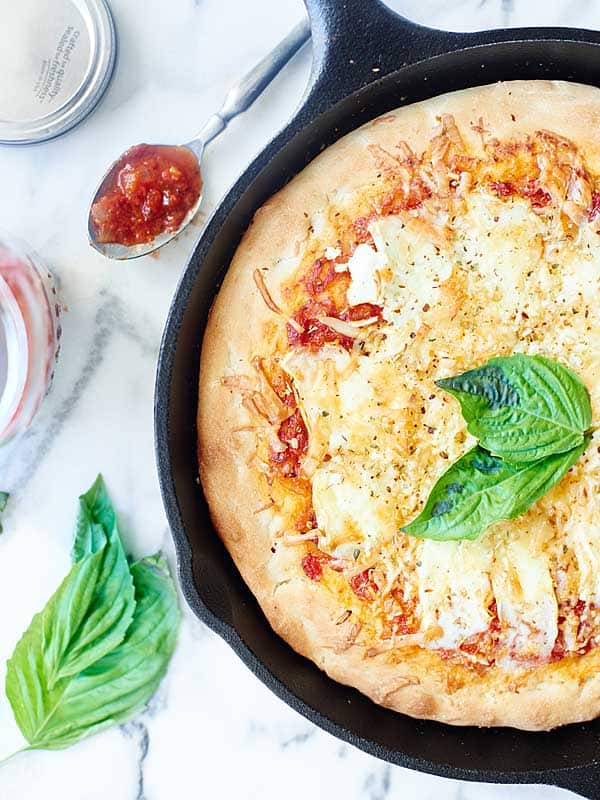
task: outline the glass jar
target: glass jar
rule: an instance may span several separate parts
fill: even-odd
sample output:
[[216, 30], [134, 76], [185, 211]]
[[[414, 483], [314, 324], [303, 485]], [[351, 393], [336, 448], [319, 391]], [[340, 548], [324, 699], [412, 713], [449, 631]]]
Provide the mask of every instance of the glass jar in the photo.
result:
[[0, 235], [0, 446], [28, 428], [36, 414], [50, 386], [59, 352], [61, 307], [52, 275], [39, 258], [24, 244]]

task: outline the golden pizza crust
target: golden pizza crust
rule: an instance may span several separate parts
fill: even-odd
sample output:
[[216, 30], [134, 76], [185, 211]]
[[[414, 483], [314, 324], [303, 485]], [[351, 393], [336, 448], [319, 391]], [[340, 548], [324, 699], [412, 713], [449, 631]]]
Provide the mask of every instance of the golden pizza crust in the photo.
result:
[[588, 720], [600, 715], [600, 653], [597, 648], [582, 656], [519, 671], [493, 667], [479, 673], [442, 659], [439, 654], [414, 647], [371, 655], [360, 645], [361, 629], [354, 618], [344, 619], [344, 609], [333, 594], [305, 575], [301, 567], [301, 550], [293, 546], [271, 549], [273, 537], [281, 523], [268, 505], [269, 486], [254, 460], [254, 439], [240, 393], [222, 381], [224, 376], [253, 374], [252, 357], [264, 352], [264, 327], [282, 335], [286, 321], [268, 309], [253, 280], [253, 270], [260, 269], [275, 303], [282, 301], [277, 288], [291, 276], [315, 225], [327, 227], [326, 209], [339, 197], [377, 184], [378, 165], [364, 154], [368, 144], [390, 149], [402, 140], [421, 153], [440, 114], [451, 113], [467, 145], [476, 148], [480, 143], [479, 120], [494, 137], [511, 140], [545, 128], [575, 141], [593, 172], [600, 173], [600, 148], [596, 142], [600, 123], [600, 90], [590, 87], [562, 82], [516, 81], [460, 91], [400, 109], [357, 129], [326, 150], [257, 212], [237, 251], [210, 314], [202, 350], [198, 419], [200, 476], [215, 526], [274, 629], [297, 651], [312, 660], [337, 681], [356, 687], [376, 702], [400, 712], [457, 725], [512, 726], [528, 730], [544, 730], [566, 723]]

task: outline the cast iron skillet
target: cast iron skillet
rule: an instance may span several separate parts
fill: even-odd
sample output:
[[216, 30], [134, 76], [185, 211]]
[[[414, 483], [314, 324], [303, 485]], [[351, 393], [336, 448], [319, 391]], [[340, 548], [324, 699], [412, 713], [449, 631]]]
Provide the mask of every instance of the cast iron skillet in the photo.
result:
[[437, 31], [412, 24], [375, 0], [305, 0], [311, 19], [313, 39], [313, 70], [310, 86], [294, 118], [246, 170], [216, 210], [190, 260], [174, 298], [163, 339], [158, 370], [155, 404], [156, 448], [163, 499], [178, 553], [181, 585], [187, 601], [198, 616], [224, 638], [256, 675], [289, 705], [329, 732], [389, 762], [444, 776], [480, 781], [554, 784], [579, 792], [589, 798], [600, 798], [600, 722], [565, 727], [551, 733], [534, 734], [508, 729], [455, 728], [436, 723], [415, 720], [381, 708], [354, 690], [334, 682], [309, 661], [296, 654], [274, 634], [213, 529], [197, 479], [196, 412], [199, 353], [208, 311], [235, 249], [255, 210], [327, 145], [371, 118], [401, 105], [465, 87], [513, 79], [556, 78], [600, 86], [600, 36], [597, 32], [569, 29], [515, 29], [462, 34]]

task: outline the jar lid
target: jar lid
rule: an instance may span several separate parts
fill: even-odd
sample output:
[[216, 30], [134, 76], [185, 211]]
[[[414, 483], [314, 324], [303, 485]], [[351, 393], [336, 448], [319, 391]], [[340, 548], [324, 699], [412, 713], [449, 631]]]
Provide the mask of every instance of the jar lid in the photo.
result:
[[17, 0], [3, 6], [0, 30], [0, 74], [4, 77], [0, 84], [0, 144], [24, 144], [44, 141], [60, 135], [81, 122], [95, 107], [107, 88], [114, 69], [117, 47], [114, 23], [105, 0]]

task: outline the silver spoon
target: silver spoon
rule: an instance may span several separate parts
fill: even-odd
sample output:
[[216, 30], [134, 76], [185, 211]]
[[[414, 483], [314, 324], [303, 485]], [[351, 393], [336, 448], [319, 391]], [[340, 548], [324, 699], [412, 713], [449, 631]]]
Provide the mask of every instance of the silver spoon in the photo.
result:
[[[310, 37], [310, 27], [307, 19], [295, 26], [289, 34], [238, 83], [230, 89], [220, 110], [211, 116], [194, 139], [182, 145], [192, 151], [200, 166], [204, 148], [223, 131], [232, 119], [249, 108], [285, 65]], [[130, 245], [124, 245], [116, 243], [101, 243], [97, 241], [91, 214], [91, 208], [100, 196], [104, 187], [104, 182], [124, 156], [120, 156], [111, 166], [102, 179], [90, 205], [88, 217], [88, 235], [90, 244], [107, 258], [122, 260], [139, 257], [157, 250], [180, 233], [190, 222], [197, 212], [202, 200], [202, 187], [195, 205], [189, 211], [177, 229], [159, 235], [149, 242]]]

